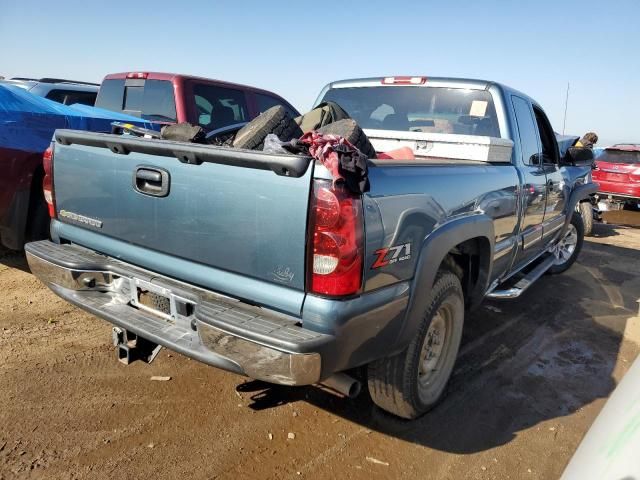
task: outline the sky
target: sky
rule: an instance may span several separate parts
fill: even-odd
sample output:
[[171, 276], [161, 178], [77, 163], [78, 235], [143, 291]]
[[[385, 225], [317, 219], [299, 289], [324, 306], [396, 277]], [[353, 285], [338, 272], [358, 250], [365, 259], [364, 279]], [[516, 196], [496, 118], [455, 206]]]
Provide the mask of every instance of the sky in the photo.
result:
[[545, 108], [555, 130], [562, 133], [567, 83], [570, 87], [566, 123], [566, 134], [599, 133], [601, 146], [619, 142], [640, 142], [640, 0], [578, 1], [430, 1], [280, 1], [218, 1], [195, 0], [180, 2], [166, 0], [105, 2], [67, 0], [18, 2], [11, 0], [0, 0], [0, 76], [57, 77], [99, 82], [106, 74], [121, 71], [160, 71], [198, 75], [256, 86], [281, 94], [302, 112], [309, 109], [323, 86], [334, 80], [375, 76], [416, 75], [475, 78], [502, 82], [531, 96]]

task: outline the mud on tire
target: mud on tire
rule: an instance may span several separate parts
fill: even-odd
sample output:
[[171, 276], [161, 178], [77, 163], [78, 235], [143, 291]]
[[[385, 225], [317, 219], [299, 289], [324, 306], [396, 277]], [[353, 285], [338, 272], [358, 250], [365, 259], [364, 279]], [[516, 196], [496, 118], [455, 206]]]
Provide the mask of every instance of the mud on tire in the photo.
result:
[[271, 108], [262, 113], [238, 131], [233, 141], [233, 147], [245, 149], [262, 150], [264, 145], [264, 140], [268, 134], [276, 134], [281, 141], [286, 142], [303, 135], [300, 128], [281, 105], [271, 107]]
[[376, 151], [366, 135], [356, 122], [351, 119], [344, 119], [324, 126], [317, 130], [321, 133], [337, 135], [344, 137], [362, 153], [369, 158], [376, 158]]

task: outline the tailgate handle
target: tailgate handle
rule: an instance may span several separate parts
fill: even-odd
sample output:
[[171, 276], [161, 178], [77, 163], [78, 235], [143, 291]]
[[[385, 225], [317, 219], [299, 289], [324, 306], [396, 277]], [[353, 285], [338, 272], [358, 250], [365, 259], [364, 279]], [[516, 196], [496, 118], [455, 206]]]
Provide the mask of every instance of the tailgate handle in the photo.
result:
[[170, 178], [168, 171], [159, 168], [147, 166], [137, 166], [133, 175], [133, 186], [136, 191], [143, 194], [152, 196], [161, 197], [167, 196], [169, 192]]

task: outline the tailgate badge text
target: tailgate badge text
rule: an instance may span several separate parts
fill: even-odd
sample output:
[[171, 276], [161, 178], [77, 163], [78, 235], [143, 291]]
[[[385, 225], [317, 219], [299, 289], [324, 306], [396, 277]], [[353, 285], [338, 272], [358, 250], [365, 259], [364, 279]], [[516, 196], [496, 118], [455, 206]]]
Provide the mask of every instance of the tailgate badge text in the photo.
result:
[[99, 220], [88, 217], [64, 210], [59, 211], [59, 216], [74, 222], [83, 224], [91, 226], [95, 228], [102, 228], [103, 222]]

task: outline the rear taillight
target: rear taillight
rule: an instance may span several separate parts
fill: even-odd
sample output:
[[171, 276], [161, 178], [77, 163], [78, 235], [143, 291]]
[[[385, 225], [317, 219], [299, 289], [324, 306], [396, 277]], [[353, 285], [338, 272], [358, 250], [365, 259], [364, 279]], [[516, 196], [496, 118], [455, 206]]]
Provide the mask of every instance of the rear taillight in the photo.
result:
[[349, 193], [343, 185], [333, 185], [331, 181], [315, 180], [312, 195], [310, 219], [309, 271], [308, 290], [313, 293], [330, 296], [345, 296], [357, 293], [361, 290], [363, 263], [363, 218], [361, 197]]
[[56, 218], [55, 199], [53, 185], [53, 170], [54, 148], [54, 144], [52, 143], [45, 151], [43, 155], [43, 166], [44, 170], [43, 187], [44, 197], [48, 207], [49, 216], [52, 218]]

